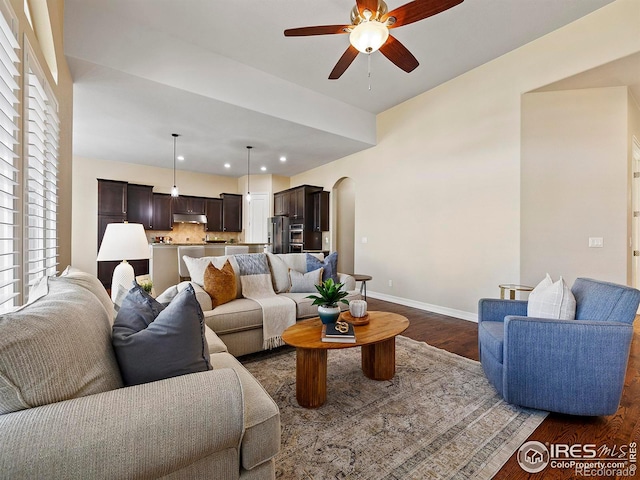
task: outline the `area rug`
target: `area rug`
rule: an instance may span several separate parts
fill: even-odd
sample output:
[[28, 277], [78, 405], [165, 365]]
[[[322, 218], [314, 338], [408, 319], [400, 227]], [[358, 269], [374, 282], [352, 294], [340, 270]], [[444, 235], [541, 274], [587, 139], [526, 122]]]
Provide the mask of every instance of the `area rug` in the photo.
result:
[[399, 335], [396, 341], [396, 375], [391, 381], [372, 381], [362, 374], [359, 347], [328, 351], [327, 402], [319, 409], [306, 409], [298, 406], [295, 396], [295, 350], [289, 349], [267, 353], [240, 360], [261, 383], [280, 407], [282, 430], [281, 450], [276, 459], [276, 477], [282, 479], [490, 479], [545, 418], [546, 413], [512, 406], [504, 402], [485, 378], [480, 363]]

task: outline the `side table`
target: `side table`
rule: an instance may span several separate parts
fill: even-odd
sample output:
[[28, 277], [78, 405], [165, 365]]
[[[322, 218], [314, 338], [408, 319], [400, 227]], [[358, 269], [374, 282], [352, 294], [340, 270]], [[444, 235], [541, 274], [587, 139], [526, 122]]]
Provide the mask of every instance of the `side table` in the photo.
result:
[[505, 290], [509, 290], [509, 299], [514, 300], [516, 291], [529, 292], [533, 290], [533, 287], [528, 286], [524, 285], [510, 284], [499, 284], [500, 292], [500, 299], [505, 299]]
[[[354, 278], [356, 282], [361, 282], [360, 290], [361, 296], [362, 294], [366, 302], [367, 298], [366, 282], [372, 280], [373, 277], [369, 275], [359, 274], [349, 274]], [[363, 291], [364, 289], [364, 293], [363, 295]]]

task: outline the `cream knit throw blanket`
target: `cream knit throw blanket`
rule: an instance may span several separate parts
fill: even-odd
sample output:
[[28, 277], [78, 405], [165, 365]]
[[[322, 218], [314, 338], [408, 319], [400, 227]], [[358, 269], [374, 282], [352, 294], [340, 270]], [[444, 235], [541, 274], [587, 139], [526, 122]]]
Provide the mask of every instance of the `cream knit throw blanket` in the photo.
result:
[[259, 303], [263, 312], [263, 349], [271, 349], [283, 345], [282, 334], [286, 328], [296, 323], [296, 305], [294, 301], [288, 298], [276, 295], [273, 289], [271, 274], [266, 254], [239, 254], [234, 256], [238, 264], [243, 296]]

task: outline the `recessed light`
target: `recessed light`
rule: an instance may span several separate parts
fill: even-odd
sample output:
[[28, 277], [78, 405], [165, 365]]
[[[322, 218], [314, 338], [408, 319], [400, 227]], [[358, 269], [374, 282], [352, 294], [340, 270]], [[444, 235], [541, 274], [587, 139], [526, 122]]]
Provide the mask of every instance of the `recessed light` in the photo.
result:
[[267, 170], [266, 166], [262, 166], [261, 169], [261, 171], [266, 171]]
[[281, 162], [286, 162], [286, 160], [287, 160], [285, 156], [281, 156], [280, 159]]
[[229, 168], [232, 166], [228, 163], [225, 163], [224, 166], [225, 168]]
[[178, 157], [177, 155], [177, 160], [182, 161], [186, 160], [185, 159], [185, 157], [181, 155], [179, 155]]

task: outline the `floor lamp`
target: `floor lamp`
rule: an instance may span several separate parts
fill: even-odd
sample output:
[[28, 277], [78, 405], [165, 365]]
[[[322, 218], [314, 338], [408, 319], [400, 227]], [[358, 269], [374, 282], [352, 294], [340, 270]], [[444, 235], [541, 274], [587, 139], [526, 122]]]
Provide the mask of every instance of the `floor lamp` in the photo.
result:
[[142, 224], [130, 223], [114, 223], [108, 224], [97, 257], [97, 261], [110, 261], [123, 260], [116, 267], [113, 273], [111, 288], [111, 299], [115, 302], [121, 285], [126, 292], [130, 289], [135, 278], [134, 269], [126, 260], [148, 259], [150, 257], [149, 252], [149, 244]]

